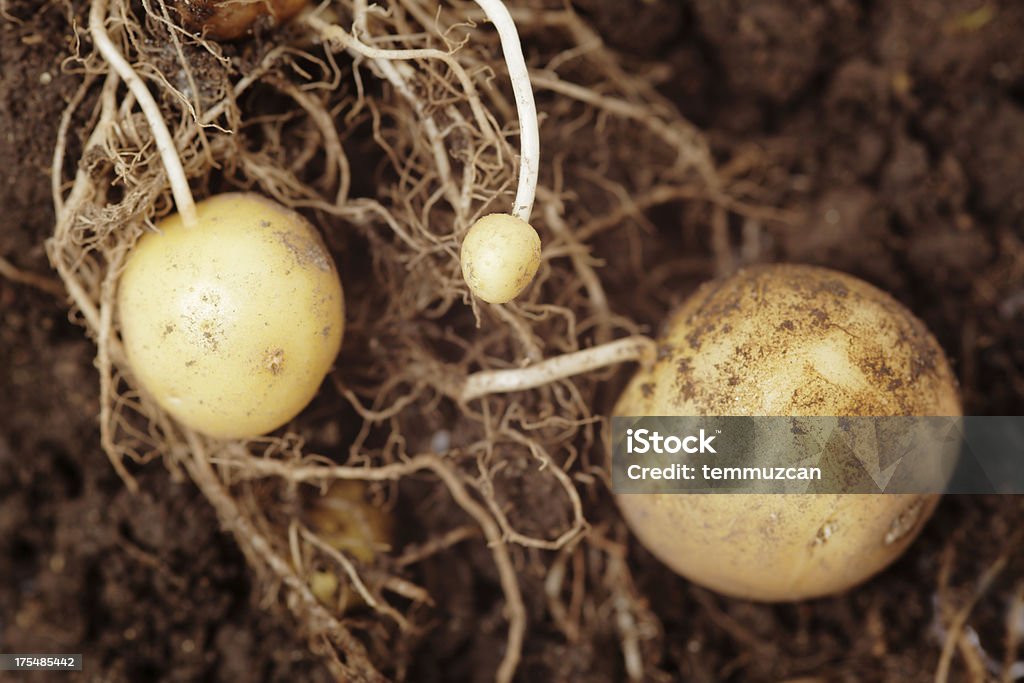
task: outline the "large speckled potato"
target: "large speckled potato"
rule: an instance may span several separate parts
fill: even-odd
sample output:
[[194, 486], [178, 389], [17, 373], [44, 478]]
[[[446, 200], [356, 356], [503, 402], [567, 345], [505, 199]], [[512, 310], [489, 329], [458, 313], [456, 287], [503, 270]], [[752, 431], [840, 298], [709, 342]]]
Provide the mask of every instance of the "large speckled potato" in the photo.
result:
[[144, 235], [130, 254], [119, 284], [118, 298], [121, 334], [134, 377], [162, 408], [185, 424], [207, 435], [224, 438], [250, 437], [266, 433], [289, 421], [312, 399], [339, 351], [344, 325], [342, 288], [333, 261], [313, 227], [300, 215], [256, 194], [222, 194], [198, 203], [198, 225], [186, 228], [177, 214], [159, 223], [158, 232]]
[[[941, 348], [922, 323], [890, 296], [854, 277], [821, 268], [793, 265], [750, 267], [727, 279], [703, 286], [673, 315], [660, 342], [659, 361], [650, 369], [638, 371], [614, 408], [615, 415], [822, 416], [961, 415], [957, 384]], [[674, 571], [702, 585], [728, 595], [763, 601], [792, 601], [837, 593], [867, 579], [897, 558], [912, 541], [937, 504], [939, 496], [882, 494], [627, 494], [616, 497], [626, 520], [642, 543]]]

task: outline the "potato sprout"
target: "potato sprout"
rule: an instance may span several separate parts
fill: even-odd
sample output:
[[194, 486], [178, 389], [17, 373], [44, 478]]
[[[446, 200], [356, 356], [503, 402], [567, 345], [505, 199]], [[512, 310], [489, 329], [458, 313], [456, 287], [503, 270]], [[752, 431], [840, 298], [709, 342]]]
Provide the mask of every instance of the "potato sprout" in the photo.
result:
[[[853, 277], [825, 269], [803, 266], [782, 265], [752, 268], [698, 290], [670, 320], [657, 363], [638, 372], [615, 406], [615, 415], [745, 415], [814, 416], [959, 415], [961, 410], [955, 378], [939, 345], [922, 324], [890, 296]], [[706, 494], [638, 494], [617, 496], [622, 513], [640, 541], [670, 568], [698, 583], [730, 595], [766, 601], [798, 600], [840, 592], [868, 578], [896, 559], [907, 548], [937, 504], [937, 495], [773, 494], [726, 495]]]
[[473, 294], [486, 302], [499, 304], [508, 302], [518, 296], [532, 281], [541, 263], [541, 243], [536, 231], [527, 222], [508, 214], [490, 214], [476, 221], [467, 234], [463, 242], [461, 252], [461, 264], [464, 278]]
[[342, 288], [332, 261], [315, 230], [300, 215], [254, 194], [221, 194], [197, 205], [197, 225], [187, 228], [178, 214], [159, 223], [158, 232], [144, 235], [129, 256], [119, 287], [119, 306], [122, 335], [127, 358], [138, 382], [166, 411], [196, 430], [215, 437], [250, 437], [273, 430], [295, 416], [313, 397], [338, 352], [344, 326]]

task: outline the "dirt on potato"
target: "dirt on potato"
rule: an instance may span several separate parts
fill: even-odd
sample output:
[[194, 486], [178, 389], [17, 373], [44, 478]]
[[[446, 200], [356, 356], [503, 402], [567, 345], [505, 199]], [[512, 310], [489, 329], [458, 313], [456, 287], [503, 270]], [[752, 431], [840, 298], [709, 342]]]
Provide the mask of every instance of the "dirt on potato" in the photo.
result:
[[[606, 139], [549, 134], [542, 149], [567, 167], [566, 201], [616, 218], [610, 226], [595, 218], [586, 239], [612, 310], [650, 333], [702, 281], [747, 263], [789, 261], [828, 266], [865, 279], [894, 295], [928, 325], [947, 353], [962, 387], [965, 415], [1024, 414], [1024, 50], [1024, 5], [1010, 0], [877, 2], [788, 0], [577, 0], [571, 6], [600, 39], [609, 68], [637, 75], [705, 135], [722, 182], [739, 189], [751, 210], [735, 211], [659, 187], [645, 164], [661, 163], [655, 151], [631, 168], [628, 130], [608, 137], [622, 148], [601, 151]], [[61, 114], [82, 81], [65, 60], [77, 49], [72, 27], [86, 24], [87, 2], [0, 0], [0, 418], [0, 652], [82, 652], [89, 681], [334, 681], [322, 645], [296, 624], [272, 580], [255, 574], [205, 498], [175, 464], [157, 458], [131, 466], [140, 493], [130, 494], [100, 447], [96, 345], [85, 336], [44, 251], [55, 224], [50, 172]], [[607, 487], [579, 467], [601, 459], [593, 440], [576, 434], [565, 467], [575, 473], [589, 529], [605, 546], [580, 545], [571, 553], [509, 544], [527, 623], [517, 681], [622, 681], [631, 673], [624, 652], [637, 654], [650, 681], [933, 681], [982, 681], [1019, 679], [1024, 570], [1019, 534], [1024, 507], [1021, 497], [946, 497], [920, 537], [891, 569], [844, 596], [774, 607], [718, 597], [670, 573], [626, 534]], [[381, 627], [363, 612], [361, 635], [390, 678], [418, 681], [492, 681], [509, 636], [501, 576], [478, 529], [424, 476], [376, 491], [400, 520], [396, 553], [433, 552], [402, 575], [432, 596], [411, 608], [416, 628], [407, 633]], [[496, 450], [503, 463], [483, 485], [518, 533], [552, 542], [574, 521], [574, 503], [538, 469], [528, 450], [506, 443]], [[322, 453], [359, 440], [358, 414], [328, 382], [300, 425], [308, 447]], [[473, 422], [439, 403], [403, 422], [408, 444], [465, 446], [475, 440]], [[374, 237], [347, 238], [325, 235], [347, 282], [391, 268], [365, 258]], [[91, 91], [70, 121], [64, 167], [73, 176], [96, 93]], [[544, 27], [523, 31], [527, 56], [557, 54], [574, 46], [565, 35]], [[364, 122], [342, 140], [354, 163], [378, 163], [370, 151], [374, 128]], [[380, 340], [355, 333], [344, 350], [358, 367], [381, 344], [410, 331], [396, 328]], [[592, 393], [594, 414], [607, 414], [629, 373], [622, 368]], [[473, 316], [449, 313], [429, 322], [446, 341], [473, 333]], [[603, 207], [602, 178], [650, 191]], [[603, 115], [579, 106], [574, 125], [600, 127]], [[288, 119], [295, 102], [269, 97], [265, 106]], [[353, 193], [372, 193], [373, 174], [354, 174]], [[243, 40], [224, 49], [244, 64], [254, 48]], [[297, 493], [283, 487], [268, 493], [285, 510]], [[212, 69], [200, 85], [210, 97], [223, 88]], [[378, 305], [372, 290], [356, 285], [367, 301], [351, 313]], [[536, 1], [522, 5], [560, 11], [564, 3]], [[42, 672], [23, 680], [56, 680]], [[251, 44], [274, 39], [262, 31]], [[453, 358], [461, 347], [444, 341]]]

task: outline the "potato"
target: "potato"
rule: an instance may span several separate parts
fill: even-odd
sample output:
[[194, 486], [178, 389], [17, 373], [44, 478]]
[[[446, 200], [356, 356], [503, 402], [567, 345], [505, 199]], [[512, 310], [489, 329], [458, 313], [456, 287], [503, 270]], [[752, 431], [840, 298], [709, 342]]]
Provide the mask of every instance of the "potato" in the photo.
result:
[[[306, 506], [303, 515], [307, 524], [327, 545], [364, 564], [371, 564], [380, 552], [391, 545], [393, 534], [393, 521], [390, 514], [367, 500], [367, 487], [362, 481], [340, 480], [333, 483], [325, 493], [312, 498]], [[342, 612], [360, 605], [361, 601], [347, 581], [339, 582], [340, 568], [331, 563], [326, 569], [313, 572], [310, 578], [311, 590], [323, 604], [337, 608]]]
[[508, 214], [491, 214], [480, 219], [470, 228], [463, 242], [460, 259], [464, 278], [473, 294], [486, 302], [500, 304], [510, 301], [520, 294], [532, 281], [538, 270], [541, 260], [541, 242], [536, 230], [527, 222]]
[[342, 286], [331, 258], [313, 227], [302, 216], [256, 194], [222, 194], [198, 203], [198, 225], [187, 229], [176, 214], [159, 223], [157, 232], [144, 235], [130, 254], [119, 283], [118, 304], [122, 337], [129, 364], [138, 383], [165, 410], [186, 425], [210, 436], [225, 438], [251, 437], [271, 431], [291, 419], [311, 400], [339, 351], [344, 325]]
[[381, 548], [390, 544], [392, 536], [392, 520], [389, 514], [367, 500], [367, 487], [362, 481], [346, 480], [334, 481], [326, 492], [311, 499], [306, 508], [305, 516], [309, 525], [327, 544], [364, 563], [372, 562]]
[[275, 23], [281, 23], [293, 17], [310, 4], [305, 0], [179, 0], [178, 7], [186, 26], [216, 40], [234, 40], [247, 34], [255, 22], [262, 17], [270, 17]]
[[[668, 415], [828, 416], [961, 415], [957, 384], [941, 348], [921, 322], [887, 294], [849, 275], [810, 266], [778, 265], [749, 268], [723, 281], [704, 285], [670, 318], [656, 365], [636, 374], [613, 409], [620, 416]], [[671, 569], [695, 582], [728, 595], [764, 601], [798, 600], [840, 592], [868, 578], [896, 559], [912, 541], [937, 504], [938, 496], [883, 494], [629, 494], [616, 497], [627, 522], [640, 541]]]

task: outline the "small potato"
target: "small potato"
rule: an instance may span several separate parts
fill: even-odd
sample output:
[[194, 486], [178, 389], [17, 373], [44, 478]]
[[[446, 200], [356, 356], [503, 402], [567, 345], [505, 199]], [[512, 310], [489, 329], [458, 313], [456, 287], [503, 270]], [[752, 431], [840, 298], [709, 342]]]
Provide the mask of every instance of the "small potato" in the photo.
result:
[[536, 230], [523, 220], [509, 214], [491, 214], [478, 220], [468, 231], [461, 249], [461, 264], [464, 277], [473, 294], [486, 302], [500, 304], [510, 301], [519, 295], [532, 281], [538, 270], [541, 259], [541, 242]]
[[[303, 516], [310, 529], [325, 543], [350, 558], [365, 564], [371, 564], [380, 552], [391, 546], [393, 534], [393, 520], [389, 513], [371, 503], [367, 498], [367, 486], [361, 481], [340, 480], [333, 483], [325, 493], [311, 498], [305, 507]], [[348, 581], [340, 582], [341, 568], [331, 562], [325, 569], [313, 572], [310, 578], [310, 587], [315, 596], [324, 604], [344, 612], [361, 604], [361, 600]]]
[[275, 429], [294, 417], [312, 399], [339, 351], [344, 325], [342, 286], [331, 258], [313, 227], [302, 216], [256, 194], [222, 194], [198, 203], [198, 225], [187, 229], [176, 214], [158, 224], [159, 232], [143, 235], [129, 257], [120, 281], [118, 297], [121, 332], [127, 357], [136, 379], [161, 407], [185, 424], [210, 436], [225, 438], [253, 437]]
[[305, 513], [309, 525], [327, 544], [364, 563], [371, 563], [382, 548], [391, 543], [393, 523], [390, 515], [367, 500], [367, 486], [360, 481], [338, 480], [324, 494], [311, 499]]
[[[854, 277], [809, 266], [777, 265], [746, 269], [725, 280], [702, 286], [669, 320], [655, 367], [637, 373], [613, 410], [619, 416], [669, 415], [834, 416], [961, 415], [957, 384], [941, 348], [922, 323], [888, 295]], [[840, 592], [868, 578], [895, 560], [916, 536], [938, 503], [938, 496], [882, 494], [629, 494], [616, 497], [626, 520], [642, 543], [674, 571], [700, 584], [729, 595], [764, 601], [800, 600]]]
[[282, 23], [296, 15], [310, 3], [305, 0], [179, 0], [178, 7], [184, 22], [190, 29], [201, 32], [207, 37], [217, 40], [234, 40], [247, 34], [255, 22], [262, 17], [268, 17], [276, 23]]

